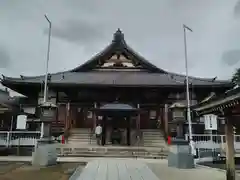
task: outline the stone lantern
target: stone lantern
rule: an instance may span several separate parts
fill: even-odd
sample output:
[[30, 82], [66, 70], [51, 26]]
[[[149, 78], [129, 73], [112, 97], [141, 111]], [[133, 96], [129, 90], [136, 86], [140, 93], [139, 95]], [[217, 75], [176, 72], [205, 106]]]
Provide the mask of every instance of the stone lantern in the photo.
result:
[[46, 102], [42, 104], [41, 104], [39, 108], [40, 108], [40, 120], [43, 124], [43, 132], [42, 136], [38, 141], [35, 147], [35, 151], [33, 152], [32, 159], [32, 165], [39, 166], [46, 166], [53, 165], [57, 164], [57, 153], [56, 146], [53, 142], [51, 136], [51, 125], [52, 121], [54, 121], [56, 116], [56, 112], [57, 106], [54, 104], [50, 102]]
[[175, 123], [177, 127], [177, 137], [171, 141], [171, 145], [169, 146], [168, 165], [169, 167], [173, 167], [181, 169], [190, 169], [195, 167], [194, 161], [194, 157], [191, 153], [191, 148], [188, 141], [184, 139], [183, 128], [186, 119], [185, 114], [186, 109], [186, 105], [182, 103], [175, 103], [170, 106], [170, 108], [172, 112], [172, 123]]
[[54, 103], [48, 102], [44, 102], [46, 103], [41, 104], [39, 108], [40, 108], [40, 122], [43, 123], [43, 133], [41, 139], [40, 138], [39, 143], [51, 143], [51, 125], [52, 121], [54, 121], [56, 117], [56, 113], [57, 107]]
[[176, 124], [177, 139], [178, 138], [182, 138], [180, 139], [184, 138], [183, 129], [184, 129], [184, 125], [186, 118], [185, 113], [186, 109], [186, 105], [182, 104], [184, 103], [179, 103], [177, 102], [173, 104], [170, 107], [172, 114], [172, 123]]

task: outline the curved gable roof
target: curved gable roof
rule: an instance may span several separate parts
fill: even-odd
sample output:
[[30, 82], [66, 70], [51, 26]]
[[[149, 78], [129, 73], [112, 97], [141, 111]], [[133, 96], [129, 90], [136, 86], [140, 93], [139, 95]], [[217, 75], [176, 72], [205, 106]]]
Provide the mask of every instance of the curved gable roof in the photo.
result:
[[124, 53], [131, 57], [131, 60], [136, 62], [140, 64], [143, 67], [151, 71], [152, 72], [167, 73], [164, 70], [157, 67], [151, 63], [132, 49], [130, 46], [128, 46], [124, 38], [124, 35], [120, 29], [119, 29], [114, 33], [113, 38], [113, 39], [110, 45], [109, 45], [103, 50], [99, 53], [83, 64], [69, 71], [74, 72], [80, 72], [90, 70], [99, 63], [99, 59], [100, 61], [102, 60], [106, 57], [108, 57], [112, 55], [114, 53]]

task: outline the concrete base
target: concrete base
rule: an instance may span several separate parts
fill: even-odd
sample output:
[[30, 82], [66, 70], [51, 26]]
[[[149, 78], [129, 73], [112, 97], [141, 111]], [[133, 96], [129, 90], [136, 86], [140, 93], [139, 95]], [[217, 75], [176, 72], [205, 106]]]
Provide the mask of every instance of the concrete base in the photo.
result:
[[44, 139], [43, 139], [39, 141], [37, 147], [36, 146], [35, 150], [32, 155], [32, 165], [35, 166], [47, 166], [56, 165], [57, 163], [57, 152], [56, 148], [57, 148], [55, 144], [49, 142], [51, 141]]
[[188, 169], [195, 168], [194, 157], [191, 153], [191, 150], [189, 145], [187, 141], [181, 139], [177, 139], [173, 141], [169, 149], [168, 161], [168, 165], [169, 167], [173, 167], [181, 169]]
[[195, 168], [194, 158], [193, 155], [186, 153], [177, 153], [177, 154], [169, 152], [168, 159], [168, 165], [169, 167], [173, 167], [181, 169], [190, 169]]

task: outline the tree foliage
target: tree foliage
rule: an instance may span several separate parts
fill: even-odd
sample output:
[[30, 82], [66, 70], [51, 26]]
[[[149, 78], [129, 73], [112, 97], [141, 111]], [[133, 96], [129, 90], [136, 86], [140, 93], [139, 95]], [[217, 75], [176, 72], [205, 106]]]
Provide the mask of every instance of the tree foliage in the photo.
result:
[[232, 77], [232, 82], [236, 84], [240, 84], [240, 68], [236, 69], [236, 70]]

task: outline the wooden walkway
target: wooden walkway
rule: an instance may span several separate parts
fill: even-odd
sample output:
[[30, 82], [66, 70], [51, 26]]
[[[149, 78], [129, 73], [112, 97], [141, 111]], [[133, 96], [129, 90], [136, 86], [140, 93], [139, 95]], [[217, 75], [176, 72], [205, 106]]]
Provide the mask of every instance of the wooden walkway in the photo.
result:
[[135, 160], [109, 160], [105, 159], [107, 160], [96, 160], [89, 162], [83, 170], [79, 177], [78, 176], [77, 180], [159, 180], [157, 177], [145, 163]]

